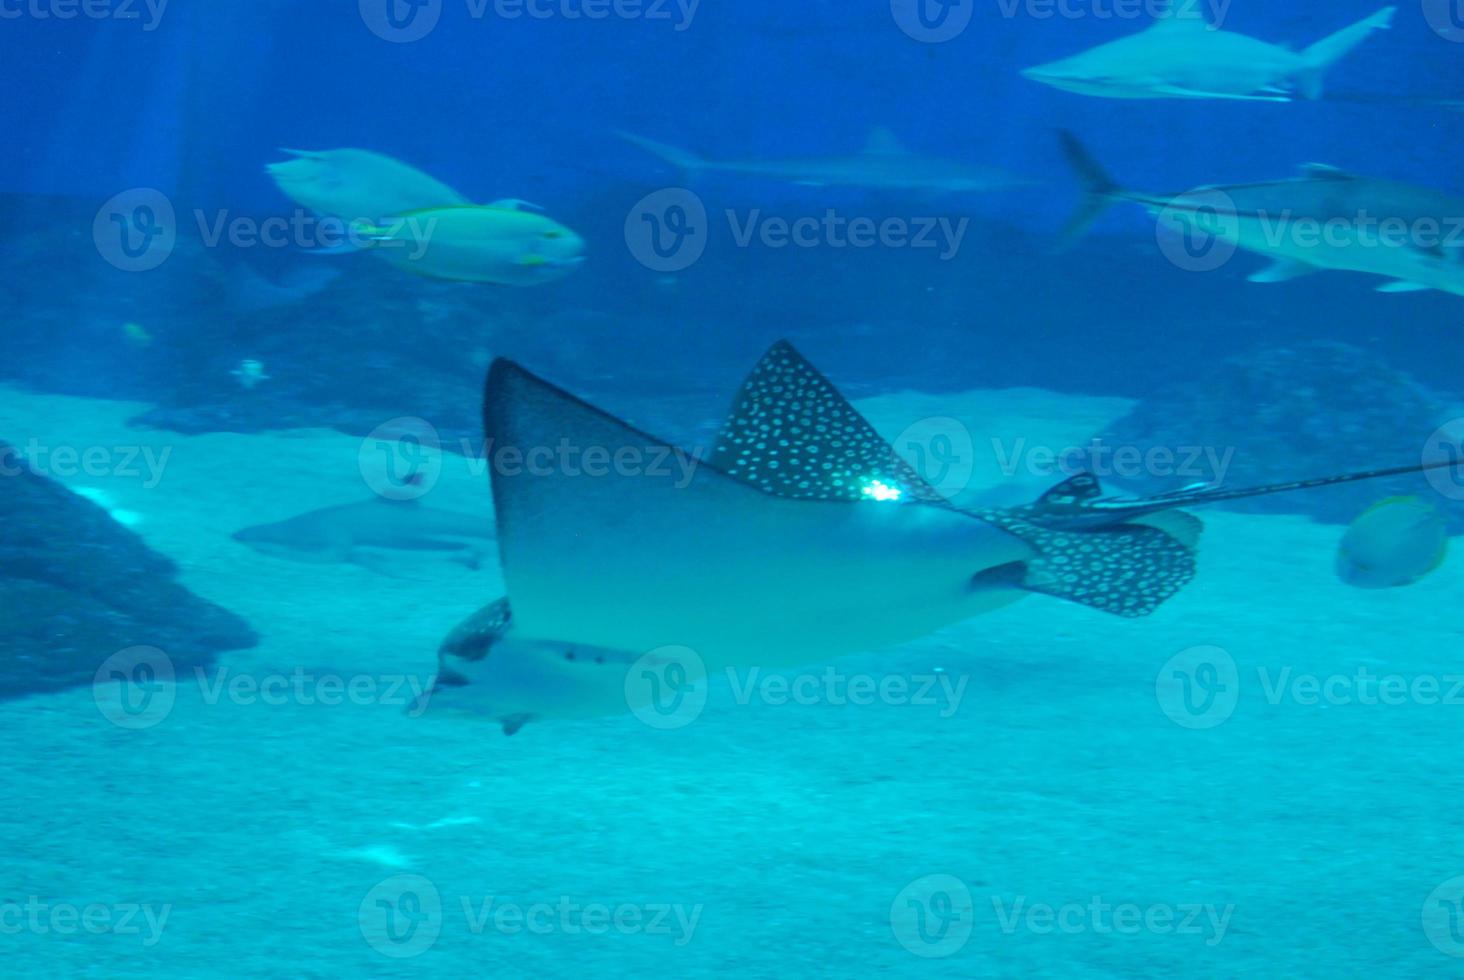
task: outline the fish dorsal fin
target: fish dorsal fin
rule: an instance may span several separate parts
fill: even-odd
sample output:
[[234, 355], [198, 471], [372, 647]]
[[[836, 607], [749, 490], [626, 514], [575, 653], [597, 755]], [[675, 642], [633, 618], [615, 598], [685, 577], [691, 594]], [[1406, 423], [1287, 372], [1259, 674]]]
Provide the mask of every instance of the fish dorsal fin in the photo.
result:
[[1312, 180], [1346, 181], [1356, 179], [1355, 175], [1334, 166], [1314, 162], [1301, 165], [1298, 171], [1304, 176]]
[[543, 212], [544, 208], [530, 202], [514, 198], [506, 198], [491, 202], [484, 207], [501, 210]]
[[895, 156], [908, 155], [909, 151], [892, 130], [884, 127], [875, 127], [869, 131], [863, 151], [864, 155], [885, 156]]
[[709, 462], [727, 475], [775, 495], [805, 499], [861, 501], [869, 498], [946, 504], [945, 498], [916, 472], [830, 382], [787, 341], [779, 341], [761, 358], [738, 392]]

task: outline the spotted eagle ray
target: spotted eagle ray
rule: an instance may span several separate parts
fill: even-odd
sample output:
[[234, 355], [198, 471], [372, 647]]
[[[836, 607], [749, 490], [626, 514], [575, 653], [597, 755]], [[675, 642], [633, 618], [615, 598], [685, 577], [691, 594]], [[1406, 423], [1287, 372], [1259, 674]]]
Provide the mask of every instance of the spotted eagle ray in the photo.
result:
[[671, 447], [506, 360], [495, 361], [488, 374], [484, 414], [487, 439], [526, 457], [545, 446], [597, 447], [626, 464], [595, 476], [578, 469], [491, 467], [502, 566], [508, 594], [461, 624], [439, 650], [439, 670], [424, 707], [454, 709], [498, 720], [510, 735], [530, 719], [596, 717], [636, 709], [626, 672], [679, 666], [683, 682], [695, 682], [680, 651], [694, 650], [697, 670], [789, 666], [905, 642], [1037, 592], [1124, 617], [1145, 617], [1194, 578], [1201, 522], [1179, 507], [1352, 481], [1455, 464], [1436, 463], [1247, 489], [1194, 488], [1147, 498], [1106, 498], [1094, 475], [1076, 475], [1027, 506], [996, 510], [960, 510], [921, 477], [823, 375], [785, 341], [770, 348], [745, 382], [709, 456], [688, 480], [637, 467], [638, 461], [664, 458]]
[[1145, 30], [1064, 59], [1024, 70], [1024, 77], [1062, 90], [1110, 98], [1139, 99], [1226, 99], [1289, 101], [1297, 94], [1309, 99], [1322, 98], [1326, 72], [1376, 30], [1389, 28], [1397, 8], [1390, 6], [1299, 51], [1220, 29], [1208, 22], [1196, 3], [1191, 0], [1174, 5]]

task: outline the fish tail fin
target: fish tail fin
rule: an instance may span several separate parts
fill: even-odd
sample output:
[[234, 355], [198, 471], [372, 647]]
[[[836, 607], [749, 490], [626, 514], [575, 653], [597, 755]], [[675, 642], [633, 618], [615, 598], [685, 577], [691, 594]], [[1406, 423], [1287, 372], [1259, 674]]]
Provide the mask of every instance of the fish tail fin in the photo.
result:
[[1308, 99], [1320, 99], [1323, 95], [1325, 74], [1333, 65], [1366, 39], [1374, 30], [1390, 29], [1397, 7], [1389, 6], [1360, 21], [1337, 32], [1305, 48], [1302, 53], [1305, 64], [1298, 81], [1301, 94]]
[[1060, 131], [1059, 135], [1065, 159], [1082, 186], [1083, 198], [1068, 220], [1060, 235], [1056, 251], [1065, 251], [1081, 238], [1097, 219], [1122, 196], [1123, 190], [1107, 173], [1076, 136], [1067, 131]]
[[616, 131], [616, 136], [670, 163], [690, 175], [694, 174], [708, 166], [708, 161], [693, 152], [623, 131]]

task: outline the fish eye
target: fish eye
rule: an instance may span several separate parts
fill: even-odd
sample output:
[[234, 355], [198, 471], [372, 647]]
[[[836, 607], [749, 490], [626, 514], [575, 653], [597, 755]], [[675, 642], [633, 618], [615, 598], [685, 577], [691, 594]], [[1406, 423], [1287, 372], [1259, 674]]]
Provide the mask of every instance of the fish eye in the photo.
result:
[[572, 649], [568, 651], [566, 651], [564, 656], [566, 660], [571, 661], [575, 660], [575, 653]]
[[562, 232], [555, 230], [544, 231], [542, 238], [551, 240], [563, 238], [564, 236]]

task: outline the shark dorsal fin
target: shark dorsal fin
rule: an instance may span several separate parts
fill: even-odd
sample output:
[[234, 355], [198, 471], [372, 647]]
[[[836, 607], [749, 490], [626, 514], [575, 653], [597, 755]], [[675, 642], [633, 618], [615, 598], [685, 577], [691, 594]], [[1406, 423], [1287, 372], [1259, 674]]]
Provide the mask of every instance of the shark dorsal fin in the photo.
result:
[[830, 382], [787, 341], [779, 341], [761, 358], [740, 389], [708, 462], [726, 474], [774, 495], [806, 499], [863, 501], [878, 493], [879, 499], [920, 501], [945, 505], [945, 498], [916, 472]]
[[1356, 179], [1355, 175], [1331, 165], [1313, 162], [1301, 165], [1298, 169], [1302, 175], [1312, 180], [1347, 181]]
[[865, 155], [884, 156], [897, 156], [908, 155], [909, 151], [892, 130], [884, 127], [874, 127], [869, 133], [862, 151]]

